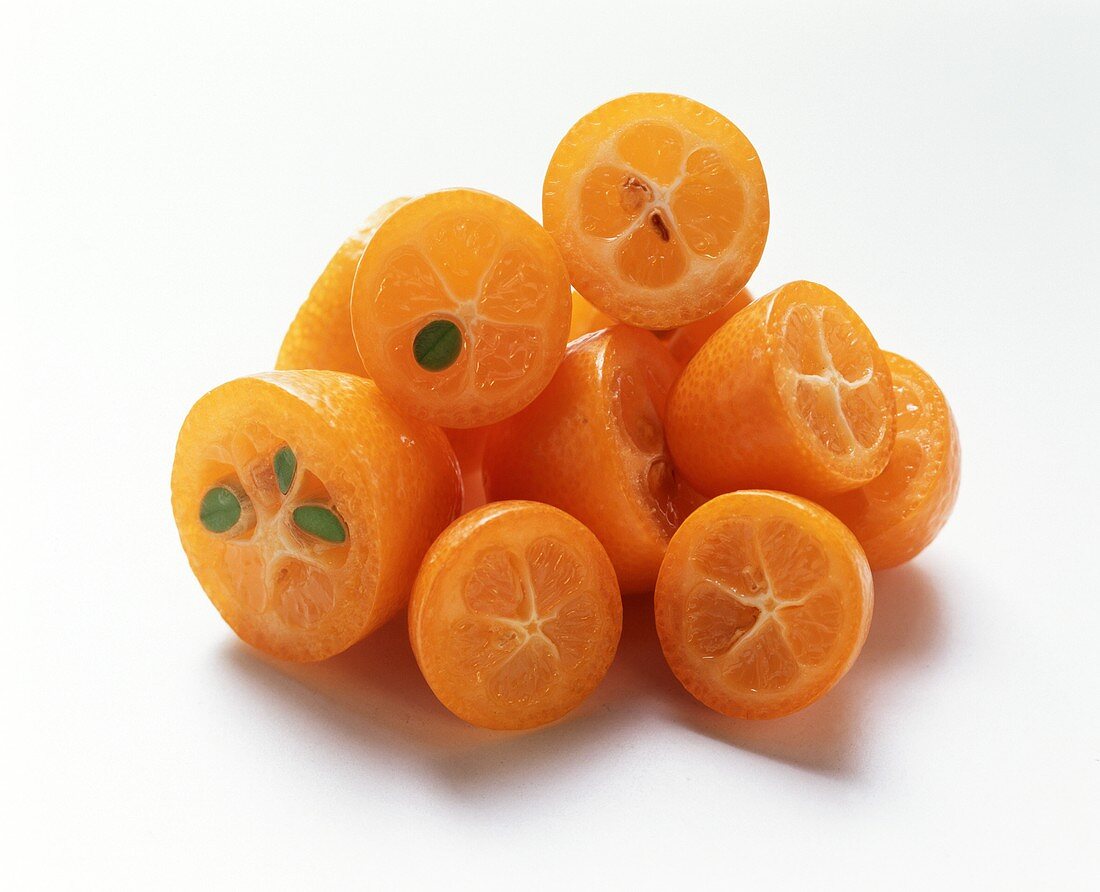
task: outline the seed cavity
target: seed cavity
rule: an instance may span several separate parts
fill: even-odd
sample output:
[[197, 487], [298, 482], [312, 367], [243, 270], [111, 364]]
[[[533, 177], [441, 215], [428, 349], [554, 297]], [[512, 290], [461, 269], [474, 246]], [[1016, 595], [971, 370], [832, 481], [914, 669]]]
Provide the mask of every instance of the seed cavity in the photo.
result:
[[424, 326], [416, 335], [413, 342], [413, 351], [416, 362], [424, 369], [434, 372], [442, 371], [449, 367], [457, 360], [462, 348], [463, 341], [461, 332], [454, 322], [444, 319], [436, 319]]
[[277, 483], [280, 493], [286, 495], [292, 484], [297, 468], [297, 458], [289, 446], [284, 446], [276, 452], [273, 461], [273, 465]]
[[244, 509], [242, 502], [248, 500], [245, 495], [225, 485], [217, 485], [208, 490], [201, 501], [199, 513], [200, 521], [208, 531], [220, 534], [232, 530], [240, 521]]
[[647, 203], [651, 196], [651, 189], [641, 180], [635, 176], [629, 176], [622, 183], [620, 195], [620, 204], [623, 210], [629, 213], [636, 213]]
[[332, 543], [343, 543], [347, 537], [346, 531], [341, 521], [333, 511], [323, 506], [317, 505], [304, 505], [295, 509], [292, 516], [295, 524], [302, 531], [324, 541]]
[[658, 211], [654, 211], [649, 218], [650, 223], [663, 241], [668, 242], [670, 239], [670, 234], [667, 225]]

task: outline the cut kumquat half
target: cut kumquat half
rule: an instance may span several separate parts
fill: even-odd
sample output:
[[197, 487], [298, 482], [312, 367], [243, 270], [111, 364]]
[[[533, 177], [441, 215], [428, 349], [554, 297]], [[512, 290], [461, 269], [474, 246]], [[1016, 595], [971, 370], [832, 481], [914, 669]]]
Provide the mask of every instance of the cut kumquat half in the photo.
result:
[[615, 568], [623, 596], [651, 593], [670, 536], [685, 516], [702, 500], [678, 478], [666, 447], [663, 421], [666, 397], [681, 368], [652, 333], [621, 324], [574, 340], [551, 383], [527, 409], [489, 429], [483, 467], [489, 499], [521, 498], [545, 502], [568, 512], [590, 528], [606, 549]]
[[595, 689], [611, 665], [621, 633], [622, 607], [613, 569], [597, 538], [575, 519], [551, 506], [530, 502], [497, 502], [477, 509], [452, 524], [430, 548], [417, 579], [409, 610], [410, 637], [417, 662], [433, 693], [451, 712], [474, 725], [497, 729], [525, 729], [555, 721], [577, 706]]
[[300, 661], [320, 660], [345, 650], [397, 613], [407, 600], [419, 564], [432, 539], [455, 517], [462, 496], [455, 456], [439, 428], [399, 416], [370, 380], [332, 371], [282, 371], [230, 381], [202, 397], [187, 416], [179, 436], [172, 474], [172, 503], [181, 541], [196, 577], [223, 618], [245, 642], [275, 657]]
[[828, 512], [807, 500], [776, 492], [746, 491], [716, 497], [693, 513], [674, 535], [661, 569], [655, 595], [655, 617], [661, 645], [668, 664], [684, 687], [703, 704], [728, 716], [753, 719], [782, 717], [806, 706], [825, 694], [851, 667], [867, 637], [873, 606], [872, 576], [865, 557], [853, 534]]
[[883, 472], [865, 486], [821, 502], [851, 529], [863, 546], [872, 569], [883, 569], [904, 563], [917, 555], [935, 539], [950, 515], [958, 495], [961, 461], [959, 435], [951, 409], [939, 387], [921, 367], [895, 353], [884, 353], [892, 376], [897, 434], [889, 461]]
[[350, 310], [353, 280], [358, 263], [372, 234], [386, 218], [410, 199], [398, 198], [378, 208], [345, 240], [319, 277], [286, 333], [276, 360], [276, 369], [324, 369], [362, 375], [366, 375], [353, 335]]
[[894, 399], [886, 360], [865, 324], [839, 296], [822, 285], [803, 281], [786, 284], [742, 309], [709, 338], [688, 363], [670, 395], [667, 416], [668, 442], [677, 467], [693, 486], [708, 496], [750, 487], [772, 488], [817, 498], [857, 488], [877, 477], [886, 466], [895, 436]]
[[552, 238], [537, 223], [509, 202], [480, 191], [458, 189], [430, 194], [408, 202], [391, 214], [372, 236], [362, 256], [353, 284], [352, 329], [365, 369], [381, 390], [408, 414], [451, 428], [484, 426], [514, 413], [532, 400], [551, 378], [564, 352], [570, 321], [570, 289], [566, 269]]
[[721, 114], [691, 99], [670, 94], [648, 93], [625, 96], [600, 106], [577, 122], [557, 147], [544, 180], [543, 221], [560, 246], [574, 286], [593, 305], [621, 322], [653, 329], [668, 329], [700, 319], [728, 304], [748, 280], [759, 262], [769, 229], [768, 189], [757, 153], [743, 133]]

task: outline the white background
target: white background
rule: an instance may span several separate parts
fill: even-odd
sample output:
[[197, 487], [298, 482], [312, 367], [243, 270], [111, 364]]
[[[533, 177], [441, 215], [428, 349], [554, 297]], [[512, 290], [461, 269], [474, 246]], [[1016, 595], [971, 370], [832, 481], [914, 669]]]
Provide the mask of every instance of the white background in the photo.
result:
[[[10, 888], [75, 887], [651, 888], [887, 885], [1095, 888], [1100, 879], [1100, 586], [1097, 582], [1098, 125], [1096, 4], [860, 5], [629, 3], [462, 4], [268, 3], [31, 4], [3, 11], [0, 41], [0, 283], [3, 380], [3, 626], [3, 869]], [[438, 706], [415, 669], [400, 622], [326, 665], [277, 665], [236, 642], [190, 575], [169, 513], [169, 471], [177, 428], [194, 399], [223, 380], [270, 367], [286, 325], [334, 248], [367, 211], [391, 197], [455, 185], [481, 186], [539, 215], [541, 180], [553, 147], [575, 119], [602, 101], [637, 89], [682, 92], [722, 110], [754, 140], [770, 183], [773, 225], [755, 291], [799, 277], [826, 282], [858, 309], [884, 346], [919, 360], [943, 386], [959, 418], [965, 458], [961, 502], [940, 540], [909, 567], [878, 575], [875, 620], [863, 656], [837, 690], [802, 714], [763, 725], [726, 720], [694, 704], [665, 669], [644, 609], [630, 608], [621, 655], [600, 691], [568, 720], [535, 734], [495, 734], [466, 727]]]

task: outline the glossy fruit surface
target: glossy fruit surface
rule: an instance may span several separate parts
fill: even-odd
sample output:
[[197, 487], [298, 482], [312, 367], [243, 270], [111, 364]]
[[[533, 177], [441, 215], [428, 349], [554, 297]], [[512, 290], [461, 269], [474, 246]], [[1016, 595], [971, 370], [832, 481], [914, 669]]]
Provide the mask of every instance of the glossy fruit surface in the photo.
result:
[[574, 290], [572, 294], [572, 308], [569, 335], [569, 341], [586, 334], [617, 324], [615, 320], [595, 307]]
[[458, 462], [463, 482], [463, 501], [461, 511], [464, 514], [485, 504], [487, 500], [483, 476], [483, 458], [487, 432], [487, 428], [452, 429], [448, 428], [443, 430], [453, 448]]
[[858, 488], [880, 474], [888, 461], [895, 434], [894, 402], [887, 362], [865, 324], [841, 298], [822, 285], [801, 281], [786, 284], [742, 309], [712, 335], [687, 365], [670, 395], [667, 416], [668, 442], [677, 467], [693, 486], [708, 496], [750, 487], [767, 487], [816, 498]]
[[892, 376], [897, 434], [888, 464], [881, 474], [863, 487], [823, 501], [823, 505], [839, 517], [855, 534], [863, 546], [872, 569], [884, 569], [909, 561], [931, 543], [945, 524], [956, 502], [959, 487], [961, 457], [958, 432], [952, 412], [941, 390], [923, 369], [899, 355], [887, 352], [885, 356]]
[[866, 639], [873, 607], [872, 577], [865, 557], [853, 534], [832, 515], [812, 502], [787, 494], [763, 491], [745, 491], [718, 496], [694, 512], [674, 535], [660, 573], [655, 595], [655, 617], [662, 649], [673, 672], [688, 691], [708, 707], [729, 716], [754, 719], [779, 717], [803, 708], [827, 692], [850, 668]]
[[529, 729], [560, 718], [584, 700], [605, 676], [617, 648], [622, 626], [622, 607], [611, 563], [596, 538], [578, 521], [551, 506], [530, 502], [498, 502], [483, 507], [454, 522], [431, 547], [417, 578], [409, 610], [410, 637], [419, 667], [435, 695], [450, 711], [474, 725], [498, 729]]
[[532, 400], [552, 376], [564, 352], [570, 320], [570, 289], [566, 269], [552, 238], [535, 221], [505, 200], [475, 190], [459, 189], [429, 194], [404, 204], [379, 227], [364, 250], [353, 284], [352, 328], [366, 372], [403, 412], [449, 428], [481, 427], [514, 413]]
[[350, 306], [353, 281], [357, 265], [373, 232], [393, 211], [407, 202], [408, 198], [398, 198], [378, 208], [362, 224], [338, 249], [312, 288], [308, 297], [299, 310], [284, 338], [276, 362], [276, 369], [325, 369], [366, 376], [352, 333]]
[[325, 659], [351, 646], [399, 611], [408, 597], [419, 563], [432, 540], [456, 515], [462, 494], [454, 454], [439, 428], [398, 415], [370, 380], [332, 371], [282, 371], [230, 381], [202, 397], [189, 412], [179, 435], [172, 475], [172, 503], [181, 541], [196, 577], [225, 620], [244, 641], [276, 657], [301, 661]]
[[700, 500], [677, 477], [665, 445], [663, 420], [667, 395], [680, 367], [653, 334], [623, 324], [574, 340], [551, 383], [528, 408], [489, 430], [484, 459], [486, 489], [490, 499], [521, 498], [545, 502], [566, 511], [590, 528], [606, 549], [616, 569], [623, 596], [651, 592], [670, 535]]
[[664, 330], [703, 318], [728, 303], [747, 282], [762, 254], [769, 223], [768, 193], [760, 161], [750, 141], [728, 119], [696, 101], [670, 94], [630, 94], [602, 105], [577, 122], [557, 147], [543, 183], [543, 222], [560, 245], [574, 286], [588, 301], [615, 319], [641, 327]]
[[742, 289], [730, 302], [708, 317], [685, 325], [667, 332], [662, 339], [670, 353], [684, 366], [690, 361], [709, 338], [713, 334], [738, 312], [750, 304], [753, 298], [748, 289]]

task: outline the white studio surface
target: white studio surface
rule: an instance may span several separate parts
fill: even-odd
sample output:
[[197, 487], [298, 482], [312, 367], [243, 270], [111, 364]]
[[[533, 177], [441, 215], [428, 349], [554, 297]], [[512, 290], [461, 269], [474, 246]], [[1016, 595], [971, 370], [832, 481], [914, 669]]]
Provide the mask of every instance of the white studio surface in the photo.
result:
[[[425, 4], [27, 4], [5, 8], [0, 38], [0, 298], [3, 302], [4, 603], [3, 861], [7, 888], [569, 888], [1096, 888], [1100, 883], [1100, 587], [1097, 583], [1097, 256], [1100, 160], [1097, 4], [678, 4]], [[834, 692], [799, 715], [770, 723], [740, 723], [706, 711], [681, 690], [662, 662], [644, 607], [628, 607], [622, 653], [602, 687], [573, 717], [540, 732], [512, 735], [473, 730], [442, 710], [416, 671], [401, 621], [325, 665], [278, 665], [236, 642], [190, 574], [170, 516], [168, 478], [177, 429], [193, 400], [221, 381], [270, 367], [288, 322], [338, 243], [371, 208], [394, 196], [465, 184], [504, 195], [538, 218], [542, 175], [557, 141], [577, 118], [606, 99], [641, 89], [684, 93], [726, 113], [758, 147], [771, 189], [772, 227], [754, 293], [800, 277], [827, 283], [858, 310], [884, 346], [918, 360], [942, 385], [957, 414], [963, 445], [962, 498], [943, 536], [910, 566], [878, 575], [876, 614], [864, 654]]]

